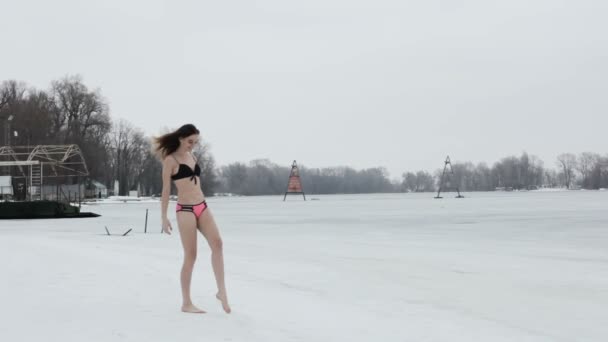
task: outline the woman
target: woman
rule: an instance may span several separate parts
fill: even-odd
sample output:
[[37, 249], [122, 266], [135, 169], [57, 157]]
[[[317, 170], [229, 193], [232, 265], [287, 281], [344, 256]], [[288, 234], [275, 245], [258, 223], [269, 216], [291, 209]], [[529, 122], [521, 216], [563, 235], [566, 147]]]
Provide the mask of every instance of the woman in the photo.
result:
[[171, 189], [171, 181], [174, 181], [178, 194], [178, 203], [176, 207], [176, 216], [184, 252], [184, 259], [180, 277], [183, 301], [181, 311], [191, 313], [205, 313], [205, 311], [198, 308], [192, 303], [190, 292], [192, 273], [197, 254], [197, 229], [205, 237], [211, 249], [212, 254], [211, 259], [218, 289], [216, 298], [221, 301], [224, 311], [230, 313], [224, 278], [224, 268], [222, 242], [217, 226], [209, 209], [200, 186], [200, 168], [191, 152], [198, 143], [200, 131], [193, 124], [186, 124], [175, 131], [156, 138], [156, 151], [160, 153], [163, 160], [162, 179], [163, 184], [161, 202], [162, 231], [170, 235], [173, 228], [167, 216], [168, 201]]

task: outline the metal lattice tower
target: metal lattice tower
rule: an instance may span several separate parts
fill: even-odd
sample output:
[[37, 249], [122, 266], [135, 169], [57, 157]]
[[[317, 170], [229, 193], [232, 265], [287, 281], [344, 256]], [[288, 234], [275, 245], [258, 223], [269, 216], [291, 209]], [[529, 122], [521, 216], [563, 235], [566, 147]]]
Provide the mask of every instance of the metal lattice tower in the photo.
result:
[[[437, 194], [436, 199], [441, 199], [442, 197], [440, 196], [441, 192], [445, 187], [448, 191], [452, 188], [451, 186], [451, 182], [454, 174], [449, 156], [447, 156], [444, 165], [444, 169], [440, 180], [439, 187]], [[458, 186], [456, 184], [455, 189], [457, 193], [456, 198], [465, 198], [460, 193]], [[449, 165], [449, 171], [447, 170]]]
[[299, 170], [296, 162], [294, 159], [292, 166], [288, 182], [288, 186], [284, 196], [284, 202], [288, 194], [302, 194], [305, 201], [306, 201], [305, 193], [304, 193], [299, 173]]

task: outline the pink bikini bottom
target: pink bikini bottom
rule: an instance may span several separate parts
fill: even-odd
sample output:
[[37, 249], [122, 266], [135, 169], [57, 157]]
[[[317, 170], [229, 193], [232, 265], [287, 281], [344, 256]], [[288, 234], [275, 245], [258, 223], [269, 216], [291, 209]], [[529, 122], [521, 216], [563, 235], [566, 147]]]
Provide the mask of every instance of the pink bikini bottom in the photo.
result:
[[184, 211], [187, 212], [192, 212], [196, 217], [197, 218], [201, 216], [202, 214], [207, 208], [208, 207], [206, 201], [201, 202], [201, 203], [193, 205], [179, 204], [179, 202], [176, 206], [176, 212]]

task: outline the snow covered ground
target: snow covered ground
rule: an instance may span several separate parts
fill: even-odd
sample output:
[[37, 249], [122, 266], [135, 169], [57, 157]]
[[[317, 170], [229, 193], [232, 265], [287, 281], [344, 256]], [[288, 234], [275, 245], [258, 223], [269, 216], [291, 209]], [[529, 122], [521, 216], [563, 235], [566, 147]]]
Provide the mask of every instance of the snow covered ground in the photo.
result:
[[[295, 196], [282, 203], [282, 197], [228, 197], [207, 199], [224, 238], [228, 290], [233, 312], [226, 316], [214, 297], [215, 287], [207, 246], [199, 235], [199, 256], [193, 278], [193, 302], [208, 311], [204, 316], [180, 313], [179, 273], [182, 251], [178, 235], [160, 235], [159, 202], [96, 203], [82, 208], [103, 215], [98, 218], [51, 220], [0, 220], [0, 341], [382, 341], [593, 341], [608, 342], [608, 191], [565, 191], [551, 192], [471, 193], [464, 199], [454, 199], [452, 193], [437, 201], [432, 194], [309, 196], [309, 202]], [[146, 208], [150, 210], [147, 234], [143, 234]], [[125, 237], [118, 235], [130, 228], [134, 230]], [[115, 235], [106, 236], [104, 225]]]

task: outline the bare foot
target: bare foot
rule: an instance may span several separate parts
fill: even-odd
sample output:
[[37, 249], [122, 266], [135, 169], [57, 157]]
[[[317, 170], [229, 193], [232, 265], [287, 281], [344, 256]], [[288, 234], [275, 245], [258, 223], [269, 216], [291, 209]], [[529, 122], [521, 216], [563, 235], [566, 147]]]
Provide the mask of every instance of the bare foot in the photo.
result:
[[201, 309], [200, 309], [192, 304], [188, 304], [190, 305], [183, 305], [181, 309], [183, 311], [181, 312], [192, 313], [205, 313], [207, 312]]
[[231, 313], [231, 309], [228, 303], [228, 301], [225, 294], [223, 295], [222, 296], [219, 292], [216, 294], [216, 298], [221, 301], [223, 308], [226, 313]]

